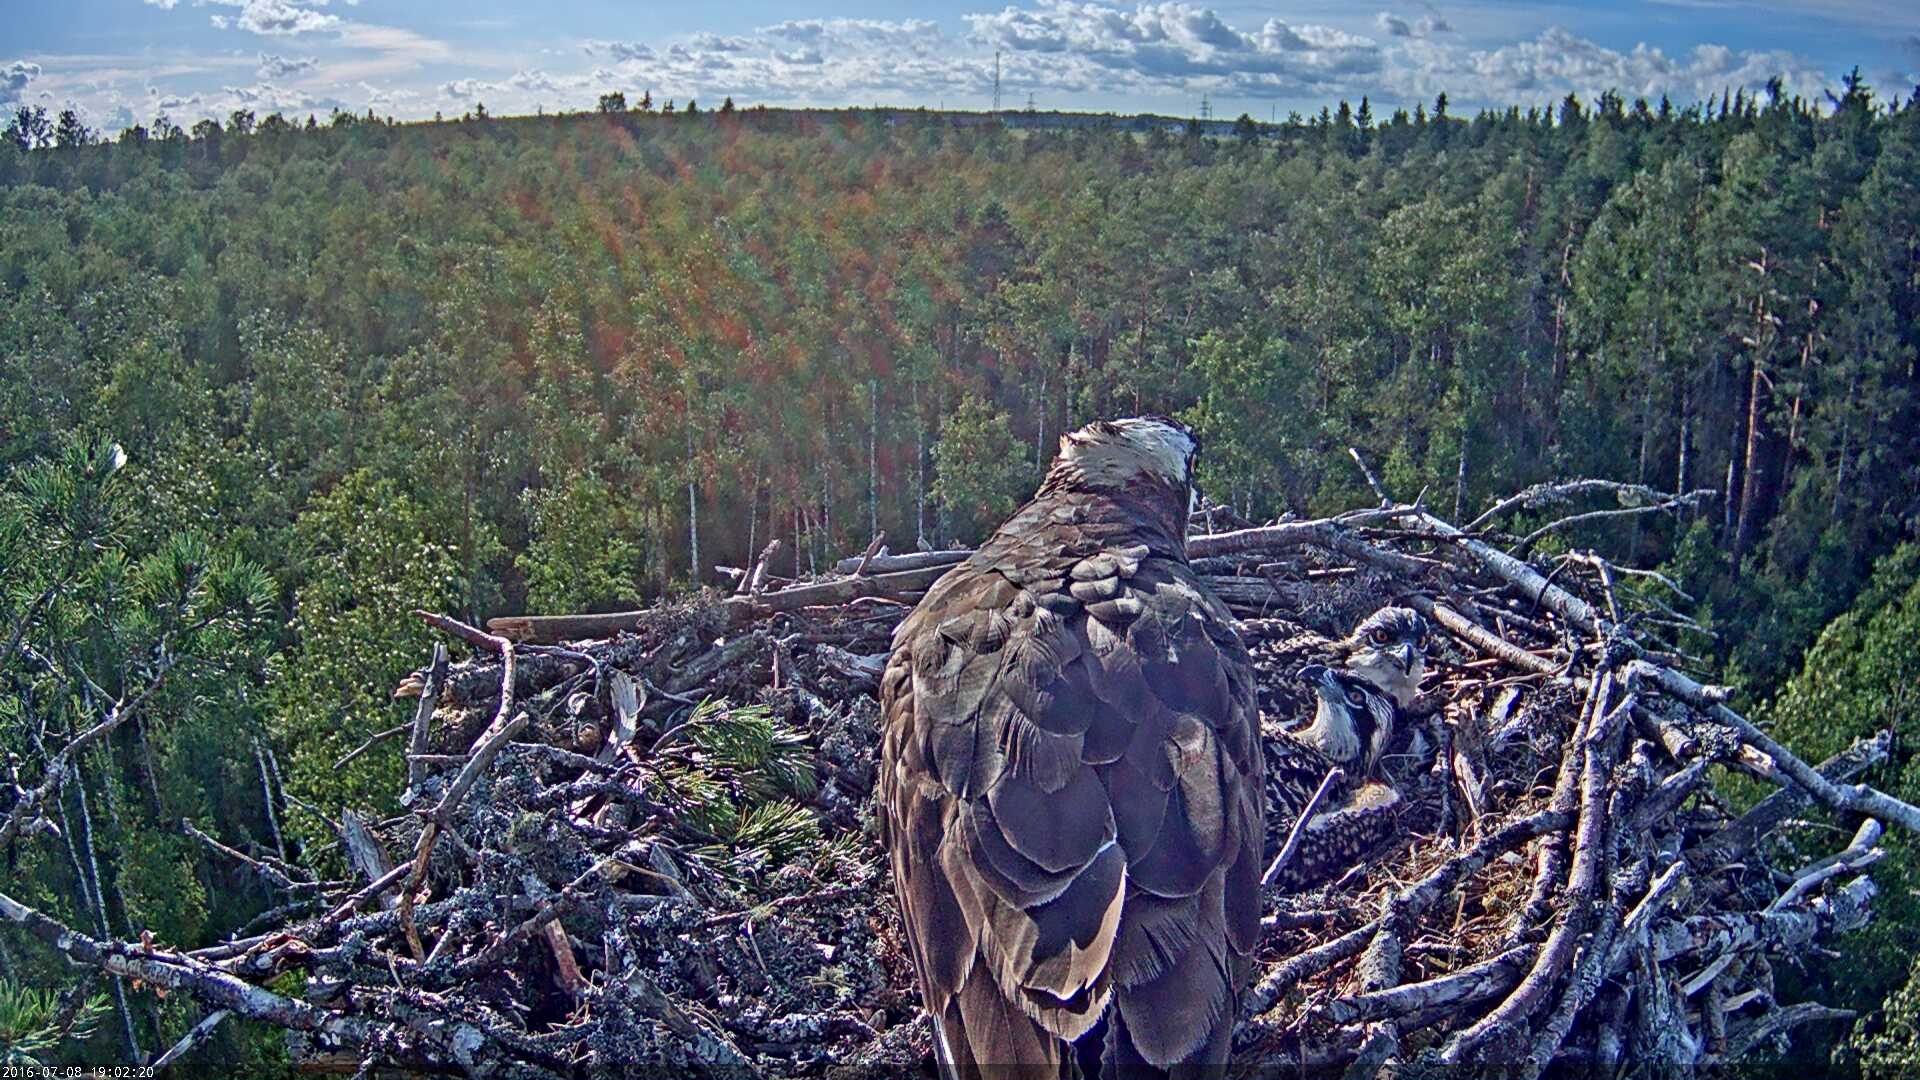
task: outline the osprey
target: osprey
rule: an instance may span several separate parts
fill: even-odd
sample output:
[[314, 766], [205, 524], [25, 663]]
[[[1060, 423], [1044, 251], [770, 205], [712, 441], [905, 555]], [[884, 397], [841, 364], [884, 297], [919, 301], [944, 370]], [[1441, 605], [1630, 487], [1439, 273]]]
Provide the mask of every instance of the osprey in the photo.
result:
[[1182, 1064], [1224, 1064], [1258, 933], [1264, 783], [1253, 672], [1228, 610], [1197, 580], [1184, 555], [1195, 439], [1183, 426], [1162, 417], [1096, 422], [1065, 437], [1038, 493], [967, 560], [937, 582], [898, 630], [882, 680], [881, 829], [941, 1068], [948, 1078], [980, 1075], [983, 1068], [1023, 1064], [1044, 1073], [1163, 1071]]
[[1265, 849], [1269, 856], [1276, 854], [1323, 780], [1337, 766], [1347, 779], [1331, 788], [1302, 828], [1299, 846], [1272, 882], [1288, 890], [1302, 889], [1330, 879], [1351, 866], [1388, 835], [1395, 824], [1400, 800], [1396, 787], [1372, 778], [1375, 765], [1393, 734], [1398, 716], [1398, 705], [1369, 680], [1349, 671], [1311, 664], [1299, 672], [1299, 680], [1309, 686], [1317, 704], [1313, 722], [1302, 731], [1271, 736], [1265, 742], [1269, 800], [1274, 811]]
[[[1346, 639], [1330, 640], [1311, 631], [1276, 620], [1265, 620], [1289, 628], [1294, 632], [1259, 642], [1252, 649], [1258, 665], [1269, 672], [1291, 672], [1301, 665], [1316, 664], [1344, 670], [1365, 679], [1403, 710], [1411, 706], [1418, 694], [1429, 643], [1429, 627], [1424, 617], [1410, 608], [1391, 606], [1379, 609], [1360, 622]], [[1274, 717], [1294, 717], [1303, 713], [1311, 698], [1293, 694], [1283, 679], [1263, 694], [1262, 706]]]

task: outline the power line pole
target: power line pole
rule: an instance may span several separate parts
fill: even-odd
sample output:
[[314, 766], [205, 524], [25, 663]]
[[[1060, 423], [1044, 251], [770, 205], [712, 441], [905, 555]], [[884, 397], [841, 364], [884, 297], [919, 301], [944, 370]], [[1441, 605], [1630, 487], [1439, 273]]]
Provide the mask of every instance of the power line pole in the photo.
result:
[[1200, 110], [1202, 121], [1211, 119], [1211, 112], [1210, 99], [1208, 95], [1203, 94]]
[[993, 110], [998, 113], [1002, 108], [1001, 96], [1001, 51], [996, 49], [993, 88]]

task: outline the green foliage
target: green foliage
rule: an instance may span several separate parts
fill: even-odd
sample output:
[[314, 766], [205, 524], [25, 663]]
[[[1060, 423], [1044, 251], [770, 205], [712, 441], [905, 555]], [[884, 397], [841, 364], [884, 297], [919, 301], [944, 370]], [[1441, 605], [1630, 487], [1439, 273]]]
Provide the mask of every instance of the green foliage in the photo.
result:
[[[53, 814], [63, 822], [64, 845], [33, 844], [8, 852], [20, 872], [8, 889], [96, 934], [125, 937], [147, 928], [176, 941], [199, 940], [208, 933], [209, 902], [201, 875], [218, 876], [173, 828], [181, 816], [225, 820], [238, 832], [248, 823], [243, 808], [224, 799], [224, 777], [181, 749], [253, 721], [247, 701], [272, 642], [279, 600], [273, 582], [260, 567], [192, 532], [147, 539], [137, 525], [142, 464], [111, 440], [68, 437], [50, 455], [9, 469], [0, 488], [0, 629], [8, 638], [0, 657], [0, 749], [16, 761], [37, 762], [78, 734], [119, 715], [120, 726], [78, 757]], [[0, 990], [0, 1038], [17, 1057], [35, 1056], [54, 1047], [40, 1030], [46, 1000], [9, 985]], [[67, 963], [36, 943], [20, 939], [6, 953], [22, 959], [30, 983], [53, 984]], [[89, 1029], [98, 1012], [89, 1006], [75, 1014]]]
[[[1801, 669], [1761, 714], [1778, 736], [1810, 758], [1821, 759], [1881, 730], [1893, 729], [1898, 754], [1866, 780], [1905, 800], [1920, 800], [1920, 759], [1905, 756], [1920, 732], [1920, 577], [1920, 544], [1908, 543], [1881, 559], [1853, 608], [1830, 623], [1807, 652]], [[1920, 942], [1920, 844], [1904, 832], [1892, 831], [1883, 841], [1891, 855], [1874, 873], [1879, 890], [1875, 921], [1857, 935], [1844, 961], [1812, 963], [1811, 974], [1832, 1001], [1862, 1010], [1864, 1015], [1851, 1044], [1864, 1060], [1883, 1064], [1920, 1055], [1920, 1044], [1912, 1041], [1909, 1020], [1898, 1015], [1899, 996], [1889, 1000], [1881, 1012], [1874, 1008], [1886, 994], [1907, 981], [1907, 1000], [1915, 991], [1909, 963]], [[1810, 859], [1831, 849], [1831, 840], [1820, 836], [1805, 855]]]
[[[328, 830], [298, 805], [389, 813], [399, 774], [393, 755], [338, 756], [406, 715], [388, 694], [426, 652], [410, 608], [439, 608], [475, 621], [512, 610], [613, 607], [704, 580], [711, 563], [746, 564], [777, 534], [782, 574], [819, 569], [884, 529], [895, 544], [983, 535], [1031, 490], [1054, 437], [1095, 418], [1151, 411], [1186, 417], [1204, 437], [1202, 487], [1250, 519], [1341, 510], [1371, 500], [1345, 450], [1359, 448], [1397, 494], [1467, 515], [1525, 484], [1577, 475], [1724, 491], [1688, 518], [1589, 523], [1552, 540], [1663, 566], [1695, 599], [1689, 611], [1719, 635], [1681, 642], [1727, 672], [1811, 756], [1905, 708], [1887, 613], [1909, 607], [1873, 565], [1920, 524], [1920, 274], [1920, 107], [1881, 107], [1857, 80], [1838, 101], [1630, 111], [1619, 101], [1452, 118], [1440, 102], [1376, 123], [1368, 102], [1236, 133], [955, 126], [934, 118], [727, 109], [702, 122], [608, 95], [605, 114], [395, 126], [345, 113], [303, 127], [241, 115], [185, 133], [166, 120], [110, 145], [23, 105], [0, 149], [0, 630], [25, 645], [0, 657], [0, 741], [37, 761], [30, 731], [60, 736], [149, 690], [137, 718], [91, 754], [61, 811], [100, 864], [102, 904], [63, 847], [23, 844], [18, 890], [79, 925], [124, 934], [146, 926], [209, 941], [281, 899], [169, 831], [184, 816], [236, 846], [311, 860]], [[696, 724], [671, 764], [709, 857], [735, 874], [805, 847], [807, 816], [779, 810], [807, 770], [784, 776], [763, 729]], [[1920, 916], [1897, 909], [1855, 1002], [1905, 978], [1888, 963]], [[1824, 627], [1851, 607], [1818, 666], [1781, 693]], [[65, 967], [23, 945], [21, 967], [53, 980]]]
[[977, 396], [964, 396], [944, 422], [933, 452], [936, 475], [931, 494], [952, 518], [960, 536], [971, 541], [982, 536], [1009, 513], [1032, 487], [1032, 466], [1023, 444], [1015, 440], [1008, 415]]
[[667, 786], [690, 824], [711, 841], [694, 848], [694, 854], [726, 877], [768, 872], [816, 853], [822, 838], [814, 812], [790, 798], [806, 799], [814, 793], [813, 750], [801, 737], [779, 725], [765, 705], [731, 707], [713, 698], [703, 701], [683, 723], [684, 743], [668, 747]]
[[643, 534], [639, 523], [621, 509], [608, 485], [592, 472], [572, 476], [560, 488], [528, 489], [522, 496], [529, 523], [526, 548], [513, 562], [525, 579], [528, 608], [538, 611], [597, 611], [632, 605], [641, 594], [642, 547], [632, 539]]
[[69, 1010], [56, 991], [21, 985], [9, 979], [0, 979], [0, 1063], [9, 1066], [45, 1066], [53, 1063], [49, 1053], [65, 1041], [83, 1042], [92, 1037], [108, 1010], [108, 1000], [105, 994], [93, 994], [77, 1002]]
[[[461, 534], [457, 508], [432, 489], [410, 492], [397, 483], [363, 470], [351, 474], [301, 514], [293, 533], [305, 579], [295, 594], [293, 627], [298, 653], [278, 656], [271, 688], [272, 728], [277, 744], [288, 752], [287, 791], [335, 813], [343, 806], [378, 807], [391, 805], [404, 774], [403, 764], [389, 755], [364, 755], [343, 769], [334, 762], [369, 735], [405, 718], [390, 696], [398, 681], [418, 664], [421, 640], [412, 609], [454, 609], [465, 591], [461, 561], [448, 538]], [[325, 825], [304, 814], [288, 821], [292, 834], [309, 843], [332, 839]]]

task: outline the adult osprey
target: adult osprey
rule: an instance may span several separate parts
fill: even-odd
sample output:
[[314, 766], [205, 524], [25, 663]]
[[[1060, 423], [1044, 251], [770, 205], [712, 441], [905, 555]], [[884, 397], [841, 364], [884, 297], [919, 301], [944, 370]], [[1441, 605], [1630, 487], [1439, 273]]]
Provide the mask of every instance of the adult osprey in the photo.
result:
[[1251, 664], [1227, 610], [1190, 571], [1184, 549], [1195, 440], [1183, 426], [1159, 417], [1094, 423], [1065, 437], [1038, 493], [965, 562], [941, 579], [898, 629], [882, 682], [881, 827], [942, 1070], [950, 1077], [979, 1075], [983, 1066], [1039, 1065], [1059, 1074], [1104, 1063], [1127, 1071], [1226, 1061], [1241, 988], [1258, 938], [1263, 767]]

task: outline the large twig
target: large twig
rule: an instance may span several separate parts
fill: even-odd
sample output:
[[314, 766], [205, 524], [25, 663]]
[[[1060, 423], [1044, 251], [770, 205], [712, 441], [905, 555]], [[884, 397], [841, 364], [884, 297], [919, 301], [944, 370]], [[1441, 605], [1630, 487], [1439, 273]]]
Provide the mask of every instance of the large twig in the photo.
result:
[[[1494, 1011], [1450, 1039], [1441, 1052], [1441, 1059], [1451, 1066], [1478, 1059], [1481, 1050], [1516, 1032], [1541, 1004], [1572, 957], [1580, 936], [1585, 933], [1612, 854], [1611, 833], [1605, 812], [1610, 778], [1618, 735], [1633, 704], [1631, 694], [1597, 718], [1579, 741], [1583, 758], [1580, 807], [1572, 865], [1566, 887], [1567, 904], [1530, 971], [1513, 993]], [[1607, 708], [1609, 673], [1598, 675], [1594, 713]]]
[[1777, 768], [1816, 800], [1832, 809], [1870, 815], [1920, 834], [1920, 809], [1864, 784], [1837, 785], [1708, 692], [1704, 686], [1670, 668], [1642, 660], [1629, 664], [1629, 677], [1641, 676], [1735, 731], [1749, 745], [1770, 757]]
[[1308, 822], [1321, 802], [1333, 786], [1346, 780], [1344, 771], [1334, 766], [1328, 772], [1295, 819], [1282, 847], [1264, 871], [1261, 881], [1263, 887], [1273, 885], [1294, 854]]
[[368, 1042], [372, 1029], [368, 1019], [329, 1011], [256, 987], [218, 969], [194, 963], [178, 955], [149, 953], [138, 946], [89, 937], [5, 895], [0, 893], [0, 916], [22, 927], [24, 931], [73, 961], [168, 990], [187, 993], [197, 1001], [275, 1026], [314, 1033], [346, 1045], [358, 1046]]
[[210, 1012], [169, 1049], [153, 1061], [152, 1068], [156, 1071], [166, 1070], [184, 1056], [206, 1042], [218, 1026], [232, 1014], [231, 1009], [221, 1008]]
[[[502, 747], [529, 719], [525, 711], [508, 718], [514, 701], [515, 648], [502, 638], [494, 638], [502, 662], [501, 685], [498, 704], [493, 721], [474, 744], [467, 762], [428, 817], [419, 838], [397, 911], [417, 960], [425, 958], [412, 917], [418, 891], [426, 876], [433, 848], [441, 832], [450, 824], [452, 813]], [[454, 621], [417, 610], [417, 615], [442, 628]]]
[[105, 737], [128, 720], [159, 687], [178, 659], [169, 653], [161, 661], [151, 681], [133, 699], [117, 701], [109, 710], [106, 718], [76, 735], [47, 760], [41, 783], [21, 793], [0, 825], [0, 849], [14, 840], [28, 824], [38, 819], [42, 807], [58, 794], [79, 754], [89, 746]]
[[1533, 531], [1519, 541], [1512, 550], [1514, 554], [1524, 556], [1538, 541], [1546, 536], [1577, 524], [1598, 520], [1604, 520], [1658, 513], [1668, 513], [1682, 509], [1691, 509], [1717, 493], [1712, 489], [1700, 489], [1688, 493], [1664, 497], [1661, 501], [1651, 504], [1590, 511], [1555, 520]]
[[416, 756], [428, 752], [431, 720], [446, 684], [448, 664], [448, 653], [444, 644], [436, 641], [430, 663], [427, 678], [422, 688], [412, 723], [409, 743], [408, 790], [416, 789], [425, 776], [425, 763], [418, 761]]

